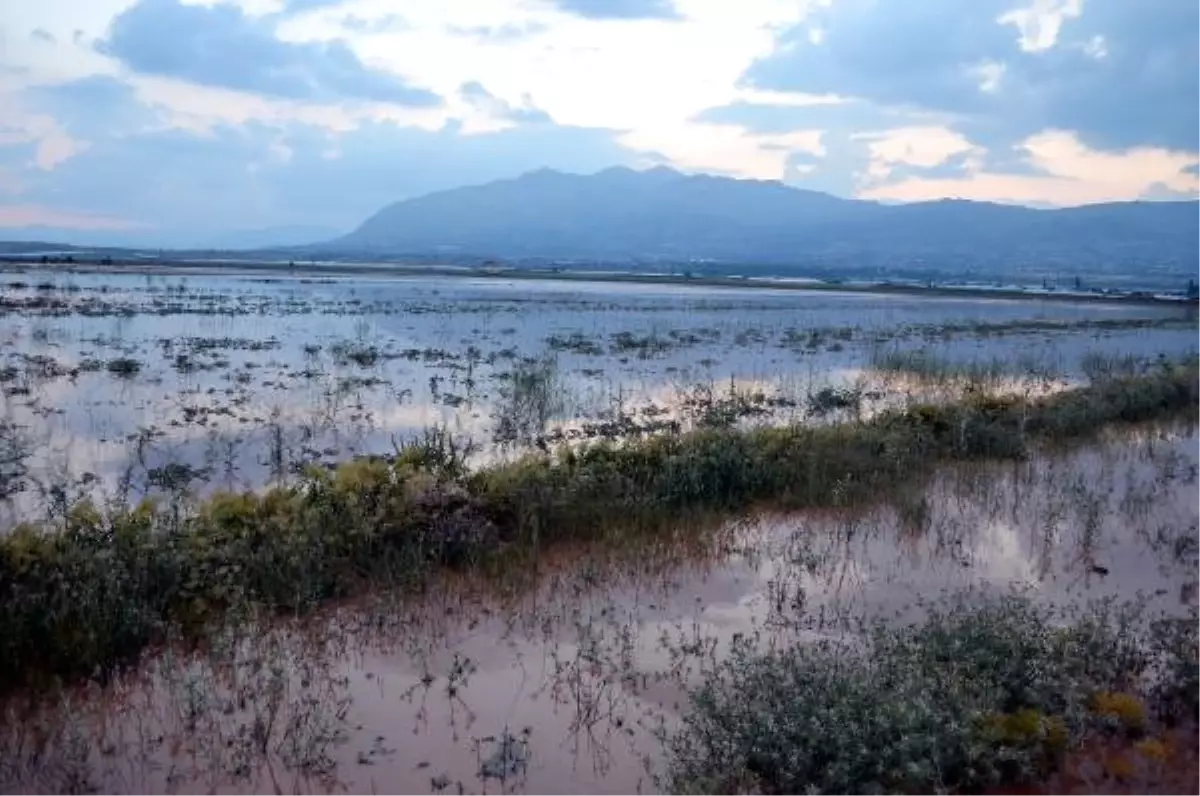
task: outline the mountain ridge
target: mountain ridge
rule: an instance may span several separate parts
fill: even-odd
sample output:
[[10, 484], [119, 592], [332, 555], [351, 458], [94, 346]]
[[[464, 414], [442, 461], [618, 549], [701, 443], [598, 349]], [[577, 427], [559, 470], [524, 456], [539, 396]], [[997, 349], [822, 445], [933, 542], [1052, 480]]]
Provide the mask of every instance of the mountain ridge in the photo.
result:
[[1110, 202], [1054, 209], [960, 199], [897, 204], [843, 198], [770, 180], [744, 180], [705, 174], [684, 174], [662, 166], [643, 171], [616, 166], [587, 176], [542, 169], [480, 185], [454, 188], [396, 202], [381, 208], [352, 232], [326, 245], [366, 252], [441, 252], [508, 257], [704, 260], [793, 263], [816, 257], [861, 255], [875, 258], [968, 257], [1056, 260], [1141, 257], [1180, 264], [1196, 261], [1200, 224], [1196, 200]]

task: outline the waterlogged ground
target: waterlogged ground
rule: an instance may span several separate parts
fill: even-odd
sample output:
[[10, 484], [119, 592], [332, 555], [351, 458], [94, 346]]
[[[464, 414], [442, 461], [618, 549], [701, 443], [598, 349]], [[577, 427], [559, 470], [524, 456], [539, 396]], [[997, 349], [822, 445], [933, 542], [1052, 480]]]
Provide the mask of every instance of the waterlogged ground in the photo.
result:
[[198, 658], [157, 655], [141, 672], [103, 691], [93, 688], [36, 717], [10, 715], [3, 738], [0, 790], [95, 787], [105, 791], [594, 792], [654, 791], [662, 785], [661, 732], [673, 728], [686, 704], [684, 693], [737, 635], [763, 644], [801, 642], [838, 634], [862, 616], [919, 617], [920, 604], [944, 591], [1025, 589], [1043, 602], [1075, 606], [1093, 598], [1146, 599], [1155, 611], [1182, 614], [1197, 603], [1197, 470], [1200, 460], [1195, 429], [1175, 424], [1124, 432], [1068, 452], [1040, 452], [1023, 461], [947, 468], [894, 504], [787, 516], [744, 518], [707, 533], [685, 528], [679, 538], [634, 549], [578, 549], [541, 561], [532, 586], [514, 574], [511, 583], [446, 581], [419, 599], [376, 598], [332, 608], [317, 620], [220, 641]]
[[[339, 461], [363, 453], [387, 453], [423, 429], [437, 425], [477, 444], [476, 460], [570, 439], [623, 436], [702, 422], [728, 414], [741, 423], [816, 420], [928, 396], [944, 388], [946, 367], [966, 368], [977, 378], [1025, 391], [1046, 391], [1084, 378], [1090, 367], [1195, 351], [1197, 327], [1195, 310], [1175, 307], [694, 287], [436, 277], [270, 278], [237, 275], [73, 274], [34, 270], [0, 273], [0, 487], [6, 524], [50, 515], [81, 495], [128, 500], [145, 493], [254, 488], [307, 463]], [[924, 378], [912, 379], [913, 352], [919, 355]]]

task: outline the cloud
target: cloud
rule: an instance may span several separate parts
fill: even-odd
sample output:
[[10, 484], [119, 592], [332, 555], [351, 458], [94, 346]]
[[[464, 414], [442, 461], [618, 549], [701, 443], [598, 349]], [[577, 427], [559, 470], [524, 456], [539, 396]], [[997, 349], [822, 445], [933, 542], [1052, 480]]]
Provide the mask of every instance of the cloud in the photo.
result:
[[74, 81], [31, 89], [25, 93], [25, 103], [32, 109], [55, 119], [65, 132], [84, 139], [97, 135], [108, 135], [115, 131], [132, 132], [153, 124], [161, 117], [154, 109], [138, 104], [134, 88], [127, 83], [109, 76], [94, 76]]
[[618, 140], [625, 146], [643, 153], [656, 155], [661, 160], [687, 171], [713, 172], [760, 179], [780, 179], [786, 174], [789, 157], [795, 153], [802, 153], [818, 158], [825, 154], [821, 130], [796, 130], [780, 133], [753, 133], [738, 125], [690, 123], [677, 128], [665, 127], [649, 130], [635, 130], [622, 134]]
[[36, 113], [25, 113], [13, 103], [9, 105], [10, 116], [0, 120], [0, 154], [7, 153], [9, 157], [23, 165], [47, 172], [52, 171], [60, 165], [88, 148], [89, 142], [74, 138], [52, 116]]
[[555, 5], [564, 10], [589, 19], [643, 19], [647, 18], [668, 19], [678, 18], [678, 14], [671, 0], [555, 0]]
[[1010, 9], [996, 18], [997, 23], [1013, 25], [1019, 33], [1018, 43], [1023, 52], [1040, 52], [1052, 48], [1056, 43], [1063, 24], [1066, 20], [1079, 17], [1082, 12], [1083, 0], [1033, 0], [1032, 5]]
[[[329, 127], [321, 117], [308, 124], [280, 117], [264, 123], [245, 116], [234, 122], [216, 122], [193, 130], [161, 124], [170, 115], [164, 108], [148, 104], [136, 90], [98, 79], [29, 93], [29, 103], [66, 112], [63, 125], [87, 134], [88, 146], [46, 171], [29, 163], [38, 132], [55, 134], [55, 128], [0, 131], [0, 168], [4, 184], [19, 187], [22, 204], [47, 209], [65, 202], [71, 212], [59, 219], [65, 226], [73, 214], [130, 219], [162, 233], [176, 244], [196, 242], [222, 230], [297, 224], [351, 228], [383, 206], [400, 199], [466, 184], [487, 182], [546, 166], [568, 171], [591, 172], [618, 163], [633, 163], [635, 156], [616, 142], [611, 131], [560, 126], [537, 118], [536, 110], [509, 107], [512, 120], [504, 129], [465, 135], [459, 122], [428, 130], [387, 121], [354, 120], [347, 128]], [[491, 96], [481, 85], [466, 87], [465, 93], [478, 102]], [[94, 109], [100, 119], [124, 120], [117, 126], [85, 124]], [[49, 124], [58, 124], [48, 115], [26, 116]]]
[[464, 126], [462, 132], [484, 132], [503, 129], [519, 124], [549, 124], [554, 122], [550, 116], [543, 111], [533, 106], [531, 101], [526, 95], [521, 106], [515, 106], [493, 95], [479, 81], [471, 81], [460, 87], [459, 96], [466, 103], [481, 113], [484, 127], [480, 127], [477, 121], [469, 129]]
[[201, 84], [293, 99], [324, 101], [355, 99], [419, 106], [435, 105], [440, 99], [433, 93], [407, 84], [400, 76], [365, 66], [345, 41], [294, 43], [278, 40], [266, 20], [248, 17], [239, 7], [223, 4], [204, 6], [185, 5], [175, 0], [144, 0], [117, 16], [99, 49], [136, 72], [178, 78]]
[[117, 217], [67, 211], [49, 208], [37, 205], [12, 205], [0, 204], [0, 228], [19, 228], [40, 226], [69, 228], [83, 230], [130, 230], [140, 228], [137, 223]]
[[978, 200], [1064, 205], [1129, 200], [1155, 194], [1173, 198], [1196, 197], [1199, 186], [1196, 175], [1197, 154], [1152, 148], [1135, 148], [1118, 152], [1097, 151], [1086, 146], [1071, 132], [1055, 130], [1035, 135], [1021, 142], [1016, 149], [1029, 167], [1029, 173], [1009, 173], [981, 170], [977, 166], [965, 165], [960, 176], [931, 178], [915, 177], [881, 184], [862, 191], [866, 198], [912, 201], [935, 199], [949, 196]]
[[347, 0], [284, 0], [283, 4], [285, 9], [290, 12], [299, 12], [337, 6], [344, 4]]
[[468, 0], [445, 2], [378, 0], [37, 0], [5, 12], [0, 44], [0, 194], [20, 206], [145, 222], [169, 235], [287, 224], [349, 227], [388, 202], [423, 192], [501, 178], [545, 166], [584, 173], [619, 164], [663, 163], [685, 170], [768, 179], [838, 194], [897, 199], [956, 195], [1044, 204], [1190, 195], [1195, 191], [1197, 135], [1197, 8], [1184, 0], [646, 0]]
[[[1009, 143], [1048, 128], [1075, 130], [1090, 146], [1113, 149], [1151, 145], [1173, 149], [1196, 148], [1200, 106], [1200, 63], [1196, 31], [1200, 24], [1198, 4], [1176, 0], [1023, 0], [914, 0], [907, 2], [840, 0], [782, 35], [779, 48], [747, 70], [747, 83], [761, 89], [849, 95], [883, 105], [916, 107], [955, 115], [971, 136], [988, 144]], [[808, 28], [818, 23], [826, 33], [819, 47], [808, 43]]]
[[979, 158], [983, 154], [980, 148], [974, 145], [959, 133], [945, 127], [906, 127], [879, 132], [856, 134], [851, 138], [867, 142], [869, 164], [866, 175], [870, 180], [883, 180], [888, 178], [897, 166], [907, 166], [928, 169], [943, 165], [957, 157], [964, 156]]

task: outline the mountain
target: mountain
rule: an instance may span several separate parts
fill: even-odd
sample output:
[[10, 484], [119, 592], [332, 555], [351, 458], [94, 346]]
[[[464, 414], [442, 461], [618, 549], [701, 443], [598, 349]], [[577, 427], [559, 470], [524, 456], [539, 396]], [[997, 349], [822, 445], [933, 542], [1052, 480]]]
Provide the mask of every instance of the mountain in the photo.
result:
[[779, 183], [728, 179], [704, 175], [686, 176], [662, 167], [641, 172], [614, 167], [590, 176], [571, 175], [543, 169], [509, 180], [439, 192], [386, 207], [335, 244], [364, 250], [418, 252], [458, 252], [506, 256], [614, 258], [643, 257], [701, 257], [746, 258], [747, 247], [756, 248], [763, 235], [771, 236], [807, 217], [840, 219], [857, 204], [819, 193], [792, 189]]
[[928, 266], [937, 271], [967, 263], [1090, 268], [1137, 261], [1194, 273], [1200, 224], [1196, 202], [1125, 202], [1060, 209], [1039, 209], [974, 201], [948, 200], [897, 205], [846, 199], [766, 181], [683, 174], [663, 167], [642, 171], [614, 167], [586, 177], [543, 169], [516, 178], [438, 192], [392, 204], [377, 212], [351, 233], [326, 245], [341, 249], [376, 254], [450, 254], [492, 257], [615, 260], [723, 261], [733, 263], [788, 264], [847, 261]]

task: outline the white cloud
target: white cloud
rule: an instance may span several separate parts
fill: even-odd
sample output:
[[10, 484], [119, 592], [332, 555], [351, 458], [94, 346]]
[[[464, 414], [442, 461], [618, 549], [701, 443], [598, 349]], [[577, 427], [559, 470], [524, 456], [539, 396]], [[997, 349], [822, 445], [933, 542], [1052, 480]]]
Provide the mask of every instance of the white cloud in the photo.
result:
[[1108, 53], [1106, 38], [1102, 35], [1096, 34], [1087, 43], [1083, 45], [1083, 51], [1089, 56], [1097, 60], [1102, 60], [1107, 57]]
[[201, 134], [209, 133], [215, 125], [239, 125], [254, 121], [277, 125], [299, 123], [324, 128], [333, 133], [345, 133], [356, 129], [365, 121], [387, 121], [428, 130], [436, 130], [443, 126], [451, 114], [444, 108], [410, 108], [382, 103], [361, 102], [326, 105], [274, 98], [214, 87], [200, 86], [173, 79], [148, 76], [136, 76], [128, 79], [139, 101], [160, 109], [166, 120], [166, 126], [184, 129]]
[[[828, 104], [838, 98], [779, 92], [751, 92], [738, 85], [743, 72], [756, 60], [772, 52], [777, 31], [803, 19], [810, 3], [782, 0], [744, 0], [735, 5], [723, 0], [677, 0], [680, 19], [590, 20], [559, 11], [549, 3], [530, 0], [463, 0], [452, 3], [412, 3], [399, 6], [390, 0], [351, 0], [341, 5], [301, 15], [282, 27], [281, 36], [296, 42], [346, 37], [364, 62], [390, 70], [445, 97], [454, 97], [460, 85], [477, 80], [494, 96], [515, 107], [533, 105], [562, 125], [606, 128], [621, 132], [623, 141], [637, 150], [653, 150], [683, 168], [703, 168], [744, 176], [781, 176], [786, 155], [769, 148], [778, 144], [739, 129], [690, 121], [704, 110], [741, 99], [791, 105]], [[366, 34], [348, 29], [347, 20], [366, 23], [400, 14], [405, 26]], [[463, 127], [467, 132], [497, 129], [504, 123], [479, 119]], [[513, 36], [488, 36], [477, 33], [482, 27], [524, 32]], [[450, 99], [453, 113], [461, 116], [465, 110]]]
[[1141, 147], [1118, 152], [1105, 152], [1089, 149], [1070, 131], [1048, 130], [1025, 139], [1017, 148], [1038, 174], [994, 173], [972, 168], [964, 177], [935, 179], [914, 178], [872, 186], [859, 193], [864, 198], [910, 201], [935, 199], [949, 196], [975, 200], [1068, 205], [1137, 199], [1158, 186], [1177, 193], [1195, 195], [1200, 187], [1196, 175], [1184, 170], [1197, 167], [1198, 157], [1195, 153], [1175, 152], [1161, 148]]
[[1010, 10], [999, 16], [996, 21], [1000, 24], [1010, 24], [1016, 28], [1019, 35], [1019, 44], [1022, 50], [1028, 52], [1039, 52], [1055, 47], [1060, 30], [1065, 20], [1079, 17], [1083, 9], [1083, 0], [1032, 0], [1031, 5]]
[[[560, 125], [611, 129], [640, 151], [653, 151], [679, 166], [753, 177], [783, 177], [785, 137], [755, 135], [737, 128], [692, 122], [704, 110], [737, 101], [797, 107], [842, 101], [829, 95], [753, 91], [738, 84], [748, 66], [774, 49], [777, 32], [804, 19], [809, 7], [827, 4], [827, 0], [741, 0], [736, 6], [724, 0], [676, 0], [680, 19], [591, 20], [561, 11], [548, 0], [457, 0], [447, 3], [412, 0], [348, 0], [287, 17], [276, 32], [282, 39], [295, 42], [345, 40], [366, 65], [395, 73], [413, 85], [432, 90], [444, 98], [444, 107], [415, 109], [380, 103], [314, 103], [271, 98], [145, 75], [131, 75], [94, 49], [113, 18], [137, 0], [49, 0], [19, 4], [19, 12], [7, 22], [3, 57], [28, 69], [23, 85], [53, 84], [96, 74], [118, 76], [132, 84], [139, 99], [159, 110], [158, 127], [176, 127], [207, 135], [217, 125], [306, 123], [342, 134], [368, 121], [387, 121], [432, 131], [454, 120], [464, 135], [495, 133], [513, 126], [506, 109], [535, 107]], [[193, 5], [235, 4], [245, 13], [259, 16], [280, 11], [282, 0], [184, 0]], [[50, 166], [79, 151], [47, 128], [39, 134], [47, 141], [38, 162]], [[461, 97], [458, 88], [475, 80], [496, 98], [494, 104]], [[39, 27], [55, 38], [54, 45], [29, 35]], [[796, 138], [804, 151], [812, 136], [802, 131]]]
[[747, 104], [783, 107], [806, 107], [844, 104], [850, 100], [846, 98], [831, 94], [814, 94], [745, 88], [738, 88], [734, 99]]
[[44, 171], [51, 171], [64, 162], [87, 149], [89, 142], [73, 138], [50, 115], [29, 113], [20, 106], [17, 97], [0, 92], [0, 101], [4, 102], [6, 109], [5, 117], [0, 120], [0, 146], [34, 144], [34, 156], [31, 165]]
[[994, 61], [983, 61], [971, 69], [972, 73], [977, 77], [979, 90], [984, 93], [996, 93], [1000, 88], [1007, 69], [1005, 63]]
[[623, 145], [641, 152], [665, 154], [674, 165], [688, 171], [708, 171], [758, 179], [782, 179], [785, 175], [787, 159], [792, 154], [798, 152], [820, 157], [825, 155], [821, 130], [804, 130], [778, 134], [754, 134], [737, 125], [701, 123], [687, 123], [682, 125], [639, 129], [625, 133], [619, 139]]
[[923, 168], [932, 168], [943, 164], [956, 156], [965, 154], [977, 157], [982, 156], [982, 151], [959, 133], [944, 126], [912, 126], [876, 132], [855, 134], [851, 139], [866, 141], [869, 159], [866, 175], [871, 181], [885, 180], [897, 166], [907, 165]]

